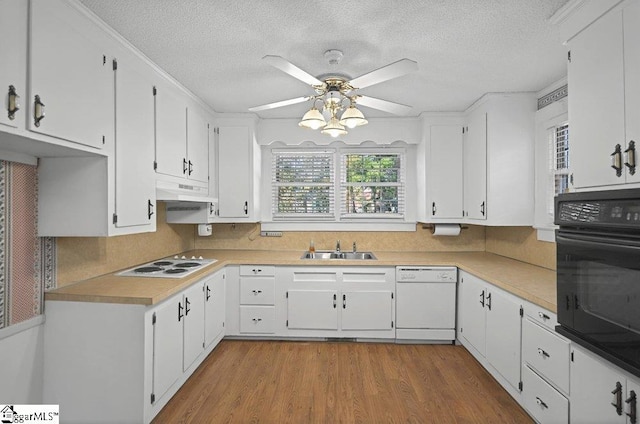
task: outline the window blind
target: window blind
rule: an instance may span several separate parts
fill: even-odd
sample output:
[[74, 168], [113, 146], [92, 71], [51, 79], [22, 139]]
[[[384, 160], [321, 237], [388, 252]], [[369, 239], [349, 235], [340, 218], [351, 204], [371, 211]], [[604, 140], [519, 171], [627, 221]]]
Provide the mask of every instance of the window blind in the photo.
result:
[[342, 217], [353, 218], [403, 218], [405, 209], [405, 180], [404, 153], [381, 153], [375, 152], [363, 153], [343, 152], [341, 156], [341, 167], [340, 171], [341, 179], [341, 205], [340, 212]]
[[569, 186], [569, 125], [566, 123], [549, 130], [549, 177], [547, 203], [547, 209], [549, 214], [553, 215], [554, 211], [554, 197], [558, 194], [565, 192]]
[[321, 151], [316, 150], [312, 151], [274, 151], [272, 155], [272, 213], [274, 219], [293, 218], [333, 218], [335, 214], [334, 187], [335, 182], [334, 161], [334, 152], [326, 150]]

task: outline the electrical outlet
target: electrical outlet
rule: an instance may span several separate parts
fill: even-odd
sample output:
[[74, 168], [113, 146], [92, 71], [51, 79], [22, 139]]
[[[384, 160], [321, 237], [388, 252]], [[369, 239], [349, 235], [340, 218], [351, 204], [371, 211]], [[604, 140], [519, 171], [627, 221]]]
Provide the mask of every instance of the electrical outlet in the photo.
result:
[[262, 236], [260, 237], [282, 237], [283, 233], [282, 232], [270, 231], [261, 231], [260, 235]]

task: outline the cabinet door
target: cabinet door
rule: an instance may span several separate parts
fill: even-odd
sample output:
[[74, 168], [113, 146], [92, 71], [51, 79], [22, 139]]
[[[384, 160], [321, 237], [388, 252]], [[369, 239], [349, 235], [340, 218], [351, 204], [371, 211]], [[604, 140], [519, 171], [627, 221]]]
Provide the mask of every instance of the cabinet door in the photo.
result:
[[207, 347], [223, 332], [225, 317], [225, 275], [224, 271], [219, 271], [209, 278], [205, 283], [205, 347]]
[[188, 166], [187, 173], [189, 179], [207, 183], [209, 176], [209, 123], [202, 111], [195, 107], [190, 107], [187, 112], [187, 156]]
[[569, 103], [569, 116], [571, 136], [571, 168], [574, 175], [574, 187], [588, 187], [624, 183], [624, 172], [620, 178], [611, 167], [611, 156], [617, 143], [621, 145], [621, 149], [625, 150], [624, 117], [624, 88], [622, 12], [616, 11], [607, 14], [588, 27], [570, 42], [571, 59], [568, 65]]
[[289, 290], [287, 293], [287, 310], [288, 328], [293, 329], [313, 329], [334, 330], [338, 330], [338, 319], [337, 304], [338, 306], [337, 292], [333, 290]]
[[461, 218], [463, 210], [463, 137], [461, 125], [452, 126], [432, 126], [430, 130], [430, 154], [429, 169], [427, 169], [427, 198], [431, 198], [431, 204], [426, 206], [431, 218]]
[[202, 352], [204, 348], [204, 322], [205, 318], [204, 303], [204, 283], [196, 283], [184, 292], [184, 344], [183, 371], [187, 370]]
[[156, 160], [156, 172], [162, 174], [178, 177], [186, 177], [188, 170], [188, 165], [186, 151], [187, 111], [186, 100], [180, 93], [166, 85], [157, 85], [155, 94]]
[[219, 218], [248, 218], [249, 202], [251, 198], [251, 153], [248, 127], [220, 127], [218, 142], [218, 184]]
[[495, 289], [491, 289], [486, 297], [486, 352], [485, 356], [494, 367], [513, 387], [517, 387], [521, 379], [521, 340], [522, 328], [521, 305], [516, 298], [503, 293]]
[[[623, 9], [624, 29], [624, 41], [625, 45], [624, 54], [624, 70], [625, 78], [624, 82], [625, 96], [625, 116], [626, 138], [627, 148], [630, 141], [633, 140], [636, 146], [636, 163], [638, 163], [638, 152], [640, 149], [640, 121], [637, 116], [640, 116], [640, 77], [640, 49], [636, 48], [640, 43], [640, 2], [631, 2]], [[640, 169], [636, 169], [634, 174], [627, 173], [626, 178], [626, 182], [640, 182]]]
[[130, 61], [119, 59], [116, 74], [116, 143], [115, 147], [116, 161], [115, 189], [116, 193], [115, 212], [117, 216], [116, 227], [148, 226], [148, 231], [155, 231], [155, 175], [153, 169], [154, 145], [154, 117], [153, 86], [149, 81], [149, 77], [136, 69]]
[[391, 330], [393, 327], [393, 299], [391, 291], [354, 291], [350, 292], [342, 292], [341, 305], [341, 317], [340, 326], [342, 330]]
[[113, 138], [114, 108], [114, 94], [112, 61], [106, 49], [106, 35], [92, 22], [63, 1], [57, 0], [31, 0], [30, 50], [30, 116], [33, 115], [34, 96], [39, 96], [41, 103], [45, 104], [46, 115], [37, 125], [32, 116], [28, 119], [30, 130], [94, 147], [100, 148]]
[[[28, 102], [26, 89], [27, 43], [27, 21], [28, 17], [27, 10], [28, 2], [21, 0], [2, 0], [0, 4], [0, 56], [2, 60], [2, 66], [0, 66], [0, 98], [2, 102], [0, 114], [0, 130], [3, 125], [15, 128], [24, 128], [26, 109], [25, 102]], [[9, 119], [9, 95], [11, 85], [19, 97], [20, 110], [13, 113], [13, 119]]]
[[487, 129], [486, 112], [481, 110], [473, 112], [469, 117], [468, 128], [465, 133], [464, 142], [464, 207], [465, 213], [467, 218], [485, 220], [487, 208], [486, 201], [487, 179]]
[[596, 424], [606, 423], [613, 424], [618, 423], [623, 424], [627, 421], [624, 413], [618, 415], [616, 407], [611, 404], [616, 402], [616, 395], [611, 393], [620, 385], [622, 392], [622, 401], [624, 405], [625, 383], [625, 377], [604, 363], [604, 360], [596, 358], [578, 348], [574, 348], [570, 371], [570, 388], [571, 392], [570, 405], [570, 422], [575, 423], [587, 424], [591, 423]]
[[153, 393], [157, 402], [182, 374], [183, 370], [182, 364], [183, 352], [183, 325], [182, 294], [167, 301], [155, 309], [155, 323], [153, 327]]
[[461, 273], [459, 291], [461, 307], [459, 311], [461, 323], [460, 333], [480, 354], [485, 355], [485, 346], [486, 316], [484, 304], [487, 292], [486, 286], [481, 280], [474, 276], [466, 273]]

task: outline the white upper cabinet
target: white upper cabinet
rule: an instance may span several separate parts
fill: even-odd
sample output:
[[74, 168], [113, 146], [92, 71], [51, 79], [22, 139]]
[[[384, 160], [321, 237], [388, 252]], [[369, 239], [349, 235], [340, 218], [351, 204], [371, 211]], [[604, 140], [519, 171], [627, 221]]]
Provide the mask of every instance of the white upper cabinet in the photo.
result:
[[217, 129], [216, 147], [212, 154], [212, 162], [216, 170], [212, 190], [213, 196], [218, 198], [218, 215], [216, 221], [221, 222], [255, 222], [258, 208], [258, 192], [259, 184], [256, 180], [260, 178], [260, 162], [259, 155], [260, 151], [255, 140], [254, 125], [245, 119], [232, 120], [230, 124], [223, 122]]
[[199, 181], [207, 184], [209, 180], [209, 170], [210, 126], [207, 114], [195, 105], [189, 105], [187, 112], [187, 175], [189, 179]]
[[156, 154], [156, 173], [182, 178], [187, 176], [188, 170], [187, 147], [187, 113], [186, 96], [166, 84], [157, 84], [154, 92], [155, 96]]
[[470, 114], [467, 125], [465, 129], [464, 140], [463, 173], [464, 171], [464, 213], [465, 217], [476, 220], [486, 220], [487, 202], [487, 140], [486, 136], [487, 126], [487, 116], [486, 111], [482, 108], [478, 108]]
[[534, 93], [505, 93], [503, 94], [487, 94], [472, 106], [468, 112], [464, 141], [463, 166], [464, 180], [464, 208], [466, 221], [474, 224], [495, 225], [524, 226], [533, 224], [534, 196], [534, 151], [536, 98]]
[[427, 156], [426, 175], [426, 192], [427, 204], [425, 210], [427, 215], [422, 218], [426, 221], [435, 220], [461, 219], [463, 211], [463, 125], [433, 125], [424, 130], [429, 132], [429, 148]]
[[0, 69], [0, 99], [2, 99], [2, 107], [0, 113], [0, 131], [4, 126], [14, 128], [24, 128], [26, 108], [24, 103], [28, 101], [26, 88], [27, 44], [27, 17], [28, 3], [23, 0], [2, 0], [0, 4], [0, 55], [2, 62]]
[[622, 7], [615, 8], [589, 25], [568, 42], [570, 52], [568, 68], [570, 140], [572, 157], [570, 166], [573, 176], [573, 183], [576, 188], [597, 187], [640, 182], [640, 171], [636, 170], [637, 145], [640, 134], [640, 126], [636, 117], [640, 112], [640, 52], [636, 47], [640, 40], [640, 2], [628, 2]]
[[140, 231], [155, 231], [156, 226], [155, 205], [155, 175], [153, 169], [154, 143], [154, 112], [153, 87], [151, 82], [152, 72], [148, 66], [124, 53], [118, 57], [115, 82], [116, 86], [115, 183], [115, 224], [118, 228], [141, 226]]
[[108, 47], [107, 34], [93, 22], [67, 3], [59, 0], [31, 0], [29, 64], [28, 128], [32, 131], [100, 149], [113, 142], [114, 109], [112, 55]]

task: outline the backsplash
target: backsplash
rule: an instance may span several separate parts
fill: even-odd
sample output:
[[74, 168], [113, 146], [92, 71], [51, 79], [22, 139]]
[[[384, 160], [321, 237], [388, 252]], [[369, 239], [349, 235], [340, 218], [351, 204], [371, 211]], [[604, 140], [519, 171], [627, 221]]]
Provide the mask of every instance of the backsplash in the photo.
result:
[[57, 284], [60, 287], [85, 279], [112, 272], [125, 268], [192, 249], [194, 245], [194, 225], [178, 224], [166, 224], [165, 202], [157, 202], [157, 229], [155, 233], [146, 233], [109, 237], [60, 237], [56, 239], [58, 267]]
[[3, 161], [0, 161], [0, 328], [21, 322], [34, 317], [42, 313], [42, 305], [43, 291], [55, 287], [55, 243], [53, 238], [37, 238], [37, 171], [35, 166]]
[[195, 247], [199, 249], [239, 249], [262, 250], [283, 250], [304, 251], [308, 249], [310, 241], [313, 240], [317, 250], [333, 250], [339, 238], [343, 250], [351, 250], [353, 242], [357, 243], [358, 250], [367, 251], [485, 251], [485, 228], [478, 226], [469, 226], [461, 231], [460, 237], [434, 237], [429, 227], [418, 224], [415, 232], [366, 232], [362, 231], [354, 232], [323, 232], [284, 232], [282, 237], [261, 237], [259, 224], [213, 224], [213, 235], [209, 237], [195, 236]]
[[486, 251], [553, 270], [556, 270], [556, 244], [547, 242], [538, 241], [535, 228], [529, 227], [487, 227], [486, 236]]

